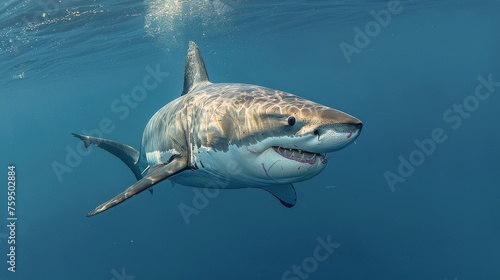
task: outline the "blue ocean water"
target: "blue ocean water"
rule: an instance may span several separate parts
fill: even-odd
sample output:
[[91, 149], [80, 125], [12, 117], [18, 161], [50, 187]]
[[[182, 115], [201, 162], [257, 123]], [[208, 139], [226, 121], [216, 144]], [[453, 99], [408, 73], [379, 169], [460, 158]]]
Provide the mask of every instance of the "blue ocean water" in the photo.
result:
[[[270, 279], [500, 279], [500, 132], [496, 122], [500, 120], [500, 1], [298, 1], [203, 0], [93, 1], [15, 0], [0, 3], [0, 186], [0, 261], [0, 279], [237, 279], [241, 280]], [[84, 150], [70, 132], [93, 134], [139, 147], [144, 125], [158, 109], [181, 94], [187, 44], [192, 39], [201, 49], [212, 82], [242, 82], [280, 89], [350, 113], [365, 122], [357, 143], [331, 155], [325, 171], [311, 180], [296, 184], [298, 203], [288, 210], [267, 193], [256, 189], [222, 190], [216, 195], [162, 181], [151, 195], [146, 192], [103, 214], [87, 219], [86, 213], [133, 183], [135, 178], [123, 163], [100, 149]], [[8, 229], [8, 165], [16, 165], [15, 234]], [[148, 75], [156, 85], [135, 101], [126, 98], [141, 86]], [[9, 271], [10, 247], [13, 233], [15, 238], [15, 272]], [[197, 210], [188, 217], [181, 215], [181, 204]]]

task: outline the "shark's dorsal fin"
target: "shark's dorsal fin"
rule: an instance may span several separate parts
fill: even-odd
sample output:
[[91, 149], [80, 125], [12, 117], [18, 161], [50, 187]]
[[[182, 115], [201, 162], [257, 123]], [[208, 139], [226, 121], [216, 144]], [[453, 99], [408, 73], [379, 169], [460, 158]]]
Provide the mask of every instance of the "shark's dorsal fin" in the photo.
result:
[[281, 204], [288, 208], [289, 208], [293, 207], [296, 203], [297, 198], [295, 189], [293, 185], [294, 184], [287, 184], [285, 185], [278, 185], [269, 187], [256, 187], [262, 189], [270, 193], [271, 194], [281, 202]]
[[187, 55], [186, 60], [185, 69], [184, 84], [183, 91], [181, 95], [184, 95], [193, 90], [193, 89], [201, 84], [205, 84], [209, 83], [209, 79], [204, 62], [198, 47], [193, 41], [190, 41]]

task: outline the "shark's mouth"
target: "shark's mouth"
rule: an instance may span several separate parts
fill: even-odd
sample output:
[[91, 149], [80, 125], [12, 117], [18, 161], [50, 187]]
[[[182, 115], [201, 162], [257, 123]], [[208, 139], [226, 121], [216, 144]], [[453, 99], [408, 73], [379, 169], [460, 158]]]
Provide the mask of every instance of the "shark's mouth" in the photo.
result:
[[326, 159], [323, 154], [309, 152], [307, 151], [295, 149], [284, 148], [277, 146], [273, 146], [272, 148], [279, 154], [284, 157], [288, 159], [304, 163], [314, 164], [316, 162], [316, 158], [318, 158], [323, 162], [321, 163], [326, 163]]

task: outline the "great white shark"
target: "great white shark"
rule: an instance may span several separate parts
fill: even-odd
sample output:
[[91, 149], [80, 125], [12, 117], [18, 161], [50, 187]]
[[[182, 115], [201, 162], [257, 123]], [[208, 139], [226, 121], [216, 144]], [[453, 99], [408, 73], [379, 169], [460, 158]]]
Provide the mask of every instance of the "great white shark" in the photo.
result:
[[[155, 113], [145, 127], [140, 150], [115, 141], [72, 133], [87, 146], [93, 144], [113, 154], [123, 161], [133, 172], [137, 181], [122, 192], [89, 212], [87, 216], [98, 214], [153, 186], [166, 179], [187, 186], [202, 188], [260, 188], [272, 194], [286, 207], [294, 207], [297, 198], [293, 183], [307, 180], [319, 174], [327, 165], [326, 154], [342, 149], [355, 141], [362, 129], [362, 121], [343, 112], [282, 91], [255, 85], [235, 83], [210, 83], [201, 53], [194, 42], [190, 42], [185, 67], [184, 87], [181, 96], [167, 104]], [[236, 165], [238, 172], [227, 166], [228, 161]]]

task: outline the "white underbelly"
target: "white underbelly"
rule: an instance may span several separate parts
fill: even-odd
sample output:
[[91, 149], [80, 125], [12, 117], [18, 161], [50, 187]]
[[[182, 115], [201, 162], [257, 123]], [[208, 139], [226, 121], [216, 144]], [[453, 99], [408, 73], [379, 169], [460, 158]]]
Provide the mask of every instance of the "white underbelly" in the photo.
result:
[[242, 164], [241, 158], [241, 154], [238, 149], [234, 149], [235, 147], [226, 152], [218, 151], [217, 152], [210, 148], [203, 147], [194, 153], [195, 165], [196, 169], [184, 171], [172, 177], [171, 180], [177, 183], [188, 186], [203, 188], [217, 188], [221, 189], [226, 188], [231, 189], [240, 188], [255, 187], [252, 183], [252, 178], [245, 176], [245, 168]]
[[229, 176], [225, 177], [217, 177], [210, 173], [205, 170], [187, 170], [180, 173], [171, 177], [170, 180], [176, 183], [187, 186], [201, 188], [231, 189], [235, 189], [249, 187], [248, 185], [243, 185], [239, 182], [233, 178]]
[[[272, 186], [299, 182], [314, 176], [322, 170], [325, 165], [318, 159], [315, 164], [303, 163], [287, 159], [276, 153], [273, 149], [269, 149], [264, 152], [257, 154], [244, 146], [229, 145], [227, 151], [215, 151], [211, 148], [203, 147], [193, 152], [192, 163], [192, 169], [184, 171], [170, 178], [173, 182], [188, 186], [203, 188], [216, 188], [221, 189], [226, 188], [230, 189], [256, 187]], [[151, 154], [150, 158], [155, 160], [160, 159], [165, 160], [169, 154], [164, 152], [163, 154]]]

